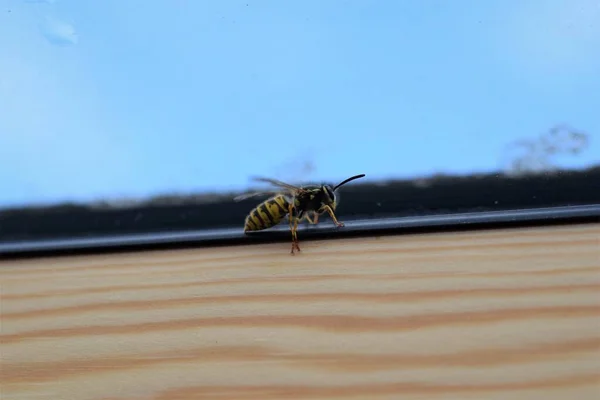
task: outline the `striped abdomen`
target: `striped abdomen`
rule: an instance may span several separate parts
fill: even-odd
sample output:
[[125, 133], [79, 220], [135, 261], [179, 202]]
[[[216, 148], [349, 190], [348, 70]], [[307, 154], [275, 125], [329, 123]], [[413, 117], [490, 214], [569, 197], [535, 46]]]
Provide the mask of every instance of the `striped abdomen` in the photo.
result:
[[249, 213], [247, 217], [246, 217], [244, 230], [245, 232], [252, 231], [256, 231], [266, 229], [276, 225], [285, 217], [288, 212], [289, 203], [284, 195], [277, 195], [261, 203]]

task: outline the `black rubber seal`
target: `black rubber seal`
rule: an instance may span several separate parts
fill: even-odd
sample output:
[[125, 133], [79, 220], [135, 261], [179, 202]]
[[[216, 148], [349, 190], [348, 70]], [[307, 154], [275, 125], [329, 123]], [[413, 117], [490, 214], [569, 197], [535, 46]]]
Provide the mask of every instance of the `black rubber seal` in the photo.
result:
[[[344, 220], [345, 226], [336, 229], [328, 219], [315, 226], [308, 225], [299, 227], [298, 232], [300, 240], [395, 234], [419, 233], [512, 227], [584, 223], [600, 223], [600, 204], [591, 205], [538, 208], [515, 210], [444, 214], [409, 217], [357, 220], [352, 221]], [[284, 223], [268, 230], [245, 235], [241, 228], [209, 229], [204, 230], [84, 237], [60, 239], [3, 242], [0, 246], [0, 255], [1, 259], [96, 253], [110, 251], [156, 250], [170, 248], [190, 248], [202, 246], [231, 245], [272, 242], [290, 241], [290, 234], [288, 224]]]

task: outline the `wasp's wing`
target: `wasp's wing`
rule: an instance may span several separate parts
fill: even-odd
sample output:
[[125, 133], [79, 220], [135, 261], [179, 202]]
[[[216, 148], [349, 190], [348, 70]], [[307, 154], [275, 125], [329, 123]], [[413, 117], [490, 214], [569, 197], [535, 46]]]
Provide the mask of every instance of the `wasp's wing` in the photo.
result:
[[271, 178], [259, 177], [252, 177], [252, 180], [270, 183], [276, 186], [287, 189], [293, 192], [299, 192], [303, 191], [303, 189], [299, 187]]
[[279, 193], [278, 191], [265, 191], [261, 192], [257, 192], [247, 193], [240, 195], [236, 196], [234, 199], [236, 202], [245, 200], [246, 199], [257, 196], [266, 195], [271, 195]]

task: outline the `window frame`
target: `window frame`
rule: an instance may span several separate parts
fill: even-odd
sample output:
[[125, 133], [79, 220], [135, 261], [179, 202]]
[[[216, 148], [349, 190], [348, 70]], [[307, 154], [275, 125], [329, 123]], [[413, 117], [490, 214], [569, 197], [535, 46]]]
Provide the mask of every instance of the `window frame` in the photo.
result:
[[[600, 222], [600, 166], [580, 171], [565, 171], [516, 177], [493, 174], [469, 176], [440, 176], [425, 180], [355, 183], [341, 188], [341, 202], [337, 213], [338, 219], [345, 223], [345, 227], [336, 229], [328, 217], [322, 218], [317, 226], [301, 225], [298, 232], [300, 240], [321, 239], [341, 237], [426, 232], [564, 223]], [[238, 193], [220, 194], [221, 202], [197, 203], [180, 197], [180, 204], [144, 204], [122, 208], [105, 208], [82, 205], [0, 211], [0, 255], [4, 257], [16, 257], [84, 253], [89, 252], [172, 248], [259, 243], [290, 240], [289, 226], [285, 222], [267, 230], [245, 235], [242, 228], [246, 214], [264, 198], [258, 197], [235, 203], [232, 198]], [[192, 212], [210, 212], [217, 216], [213, 224], [197, 227], [178, 224], [182, 216]], [[152, 229], [124, 229], [114, 223], [125, 216], [130, 219], [141, 213], [148, 220]], [[34, 227], [45, 221], [57, 230], [38, 235], [10, 235], [10, 227]], [[62, 221], [77, 220], [79, 230], [70, 234], [60, 231]], [[95, 220], [114, 225], [114, 229], [100, 232], [88, 230]], [[380, 205], [389, 202], [385, 208]]]

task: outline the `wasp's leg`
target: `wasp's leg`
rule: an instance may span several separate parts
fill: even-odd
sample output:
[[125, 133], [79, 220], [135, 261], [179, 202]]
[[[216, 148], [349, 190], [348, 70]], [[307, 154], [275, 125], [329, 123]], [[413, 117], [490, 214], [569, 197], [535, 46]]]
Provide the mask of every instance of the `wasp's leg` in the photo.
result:
[[317, 212], [312, 212], [313, 216], [314, 216], [312, 220], [309, 216], [309, 215], [308, 211], [305, 215], [305, 217], [311, 225], [312, 224], [317, 224], [319, 215]]
[[333, 220], [337, 227], [343, 227], [344, 225], [344, 223], [338, 221], [331, 207], [324, 205], [325, 210], [326, 210]]
[[319, 214], [318, 212], [314, 212], [313, 215], [314, 215], [313, 224], [317, 224], [319, 219]]
[[299, 243], [297, 235], [297, 231], [299, 220], [297, 217], [294, 221], [293, 230], [293, 234], [294, 240], [292, 248], [292, 252], [293, 254], [294, 246], [294, 244], [296, 249], [299, 253], [301, 251], [299, 245]]
[[292, 243], [291, 254], [294, 254], [294, 250], [301, 251], [298, 243], [297, 230], [299, 220], [297, 217], [293, 217], [293, 222], [291, 218], [290, 221], [290, 227], [292, 235]]
[[294, 208], [290, 203], [288, 212], [289, 211], [288, 215], [289, 219], [289, 223], [292, 236], [292, 243], [291, 254], [294, 254], [294, 250], [297, 249], [299, 252], [300, 250], [298, 243], [297, 234], [298, 219]]

